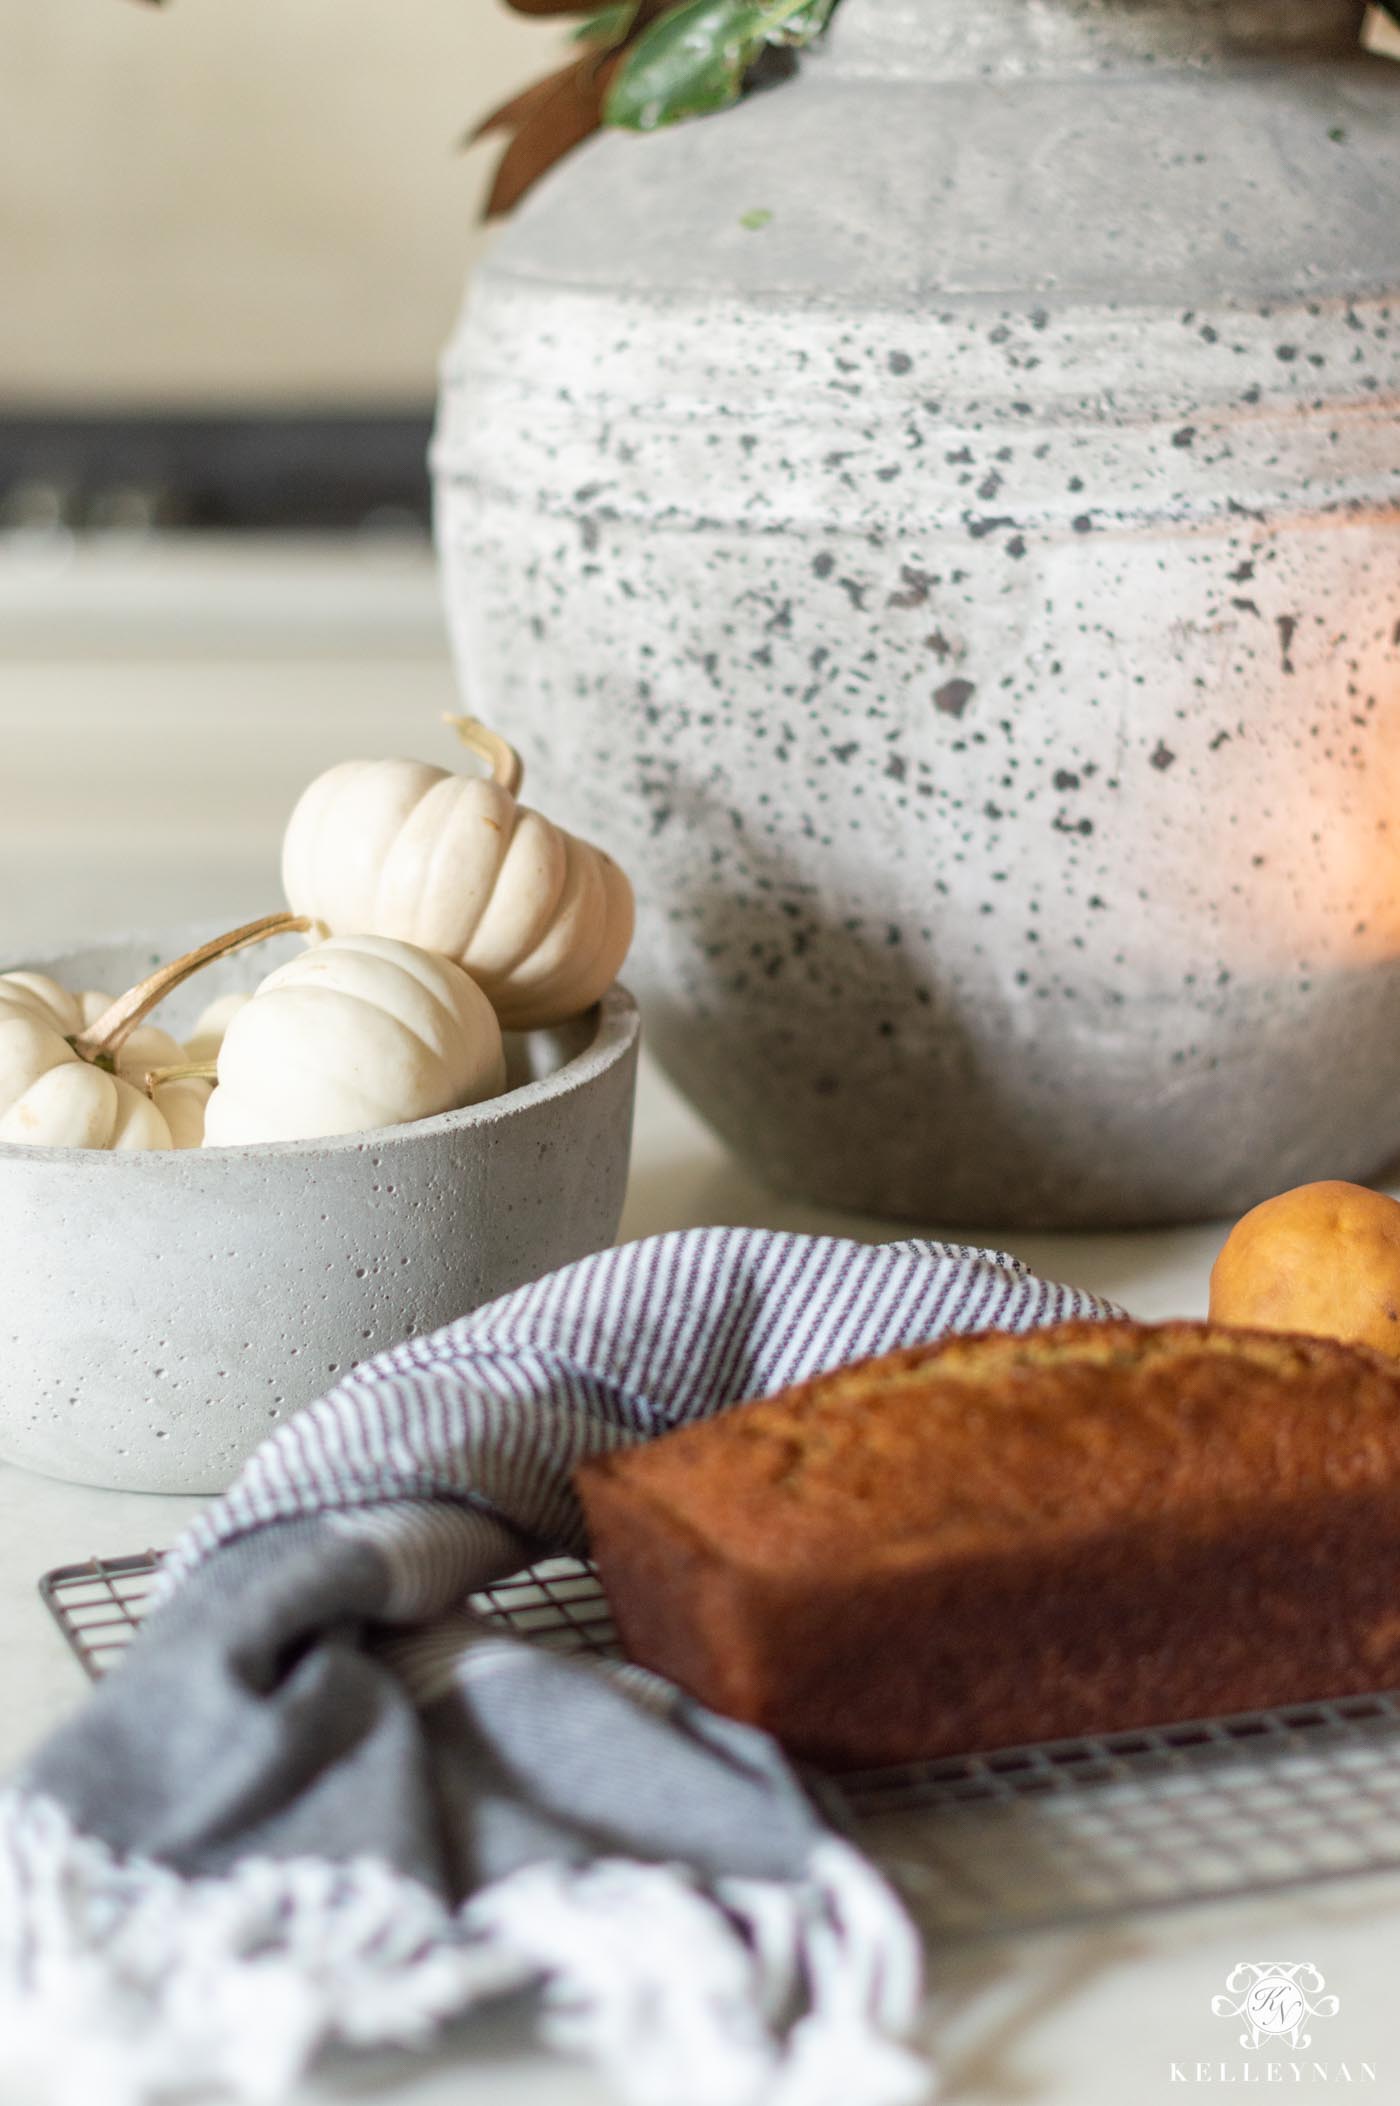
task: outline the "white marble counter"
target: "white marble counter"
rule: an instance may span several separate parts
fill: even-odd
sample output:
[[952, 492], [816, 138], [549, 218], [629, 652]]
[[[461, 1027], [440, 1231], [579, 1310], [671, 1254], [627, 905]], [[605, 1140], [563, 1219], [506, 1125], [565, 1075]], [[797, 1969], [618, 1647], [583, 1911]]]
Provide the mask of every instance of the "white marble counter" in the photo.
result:
[[[0, 841], [0, 945], [14, 959], [47, 935], [225, 910], [233, 917], [266, 904], [279, 819], [304, 776], [347, 750], [437, 749], [432, 715], [454, 699], [421, 562], [399, 575], [312, 551], [281, 556], [263, 601], [239, 600], [230, 571], [197, 556], [167, 569], [137, 553], [121, 576], [81, 574], [68, 592], [23, 590], [0, 569], [0, 726], [15, 825]], [[1311, 1959], [1342, 2001], [1305, 2053], [1279, 2052], [1273, 2097], [1400, 2096], [1400, 2017], [1391, 1980], [1400, 1934], [1400, 1877], [1308, 1886], [1273, 1898], [1133, 1916], [1100, 1928], [990, 1941], [931, 1953], [929, 2039], [943, 2070], [943, 2097], [962, 2106], [1148, 2106], [1189, 2098], [1203, 2082], [1266, 2082], [1266, 2068], [1245, 2079], [1237, 2027], [1211, 2016], [1210, 2001], [1238, 1959]], [[195, 1503], [63, 1486], [0, 1467], [0, 1768], [83, 1698], [82, 1678], [34, 1591], [38, 1575], [52, 1565], [166, 1543]], [[413, 2106], [605, 2106], [607, 2095], [592, 2077], [537, 2055], [519, 2013], [506, 2012], [463, 2024], [433, 2055], [333, 2067], [305, 2088], [304, 2099]], [[644, 1072], [624, 1236], [702, 1222], [753, 1222], [879, 1237], [892, 1231], [777, 1201], [750, 1182], [652, 1070]], [[1142, 1318], [1200, 1314], [1221, 1226], [1161, 1233], [1001, 1238], [1039, 1269], [1113, 1296]], [[310, 601], [288, 591], [285, 570], [301, 560]], [[34, 2106], [30, 2094], [0, 2086], [0, 2106]], [[356, 609], [352, 652], [340, 624]], [[1343, 1811], [1320, 1801], [1319, 1824]]]

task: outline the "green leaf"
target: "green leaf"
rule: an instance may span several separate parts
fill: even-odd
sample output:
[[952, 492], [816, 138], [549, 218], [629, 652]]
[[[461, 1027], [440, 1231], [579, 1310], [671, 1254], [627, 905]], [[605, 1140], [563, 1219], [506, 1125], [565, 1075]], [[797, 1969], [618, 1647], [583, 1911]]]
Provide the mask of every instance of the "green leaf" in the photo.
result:
[[647, 28], [623, 60], [604, 103], [605, 123], [643, 131], [686, 118], [722, 109], [738, 98], [744, 76], [763, 46], [763, 15], [752, 0], [685, 0]]
[[642, 33], [622, 61], [604, 104], [604, 123], [642, 131], [728, 107], [739, 97], [745, 77], [767, 44], [801, 44], [816, 36], [828, 18], [835, 0], [681, 0]]
[[834, 9], [835, 0], [800, 0], [800, 4], [783, 12], [782, 19], [769, 30], [766, 37], [767, 43], [799, 48], [811, 42], [825, 30]]
[[639, 0], [617, 0], [617, 4], [607, 5], [592, 15], [573, 31], [571, 41], [599, 46], [610, 49], [623, 41], [630, 31], [637, 12]]

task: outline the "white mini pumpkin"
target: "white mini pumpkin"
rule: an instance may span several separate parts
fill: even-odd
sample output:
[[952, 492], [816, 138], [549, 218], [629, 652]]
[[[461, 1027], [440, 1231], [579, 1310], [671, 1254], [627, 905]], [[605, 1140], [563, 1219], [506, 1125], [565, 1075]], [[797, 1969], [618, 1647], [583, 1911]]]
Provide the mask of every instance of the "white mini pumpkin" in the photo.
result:
[[487, 993], [505, 1028], [526, 1029], [556, 1024], [589, 1008], [615, 979], [631, 941], [634, 918], [633, 890], [619, 866], [600, 849], [569, 834], [517, 800], [521, 777], [520, 758], [503, 739], [468, 720], [455, 720], [463, 738], [493, 766], [491, 777], [464, 776], [408, 759], [342, 762], [317, 778], [302, 795], [288, 824], [283, 851], [283, 883], [289, 906], [338, 932], [365, 931], [396, 937], [457, 959]]
[[18, 971], [0, 976], [0, 1142], [102, 1149], [169, 1148], [176, 1145], [163, 1110], [144, 1093], [126, 1055], [136, 1039], [160, 1043], [156, 1063], [185, 1056], [179, 1044], [157, 1027], [143, 1026], [122, 1047], [115, 1074], [84, 1061], [68, 1042], [110, 1006], [109, 998], [96, 993], [74, 994], [46, 975]]
[[152, 1069], [188, 1067], [186, 1049], [168, 1033], [143, 1021], [168, 993], [213, 960], [275, 935], [309, 929], [305, 919], [278, 913], [232, 930], [159, 968], [114, 1002], [98, 992], [72, 993], [47, 975], [23, 971], [0, 975], [0, 1142], [99, 1149], [164, 1149], [199, 1146], [207, 1085], [185, 1073], [158, 1083], [150, 1093], [140, 1087]]
[[[166, 1140], [137, 1138], [71, 1145], [152, 1146], [183, 1149], [201, 1146], [205, 1106], [212, 1089], [211, 1082], [189, 1077], [160, 1082], [148, 1090], [145, 1079], [152, 1071], [180, 1065], [197, 1056], [160, 1026], [145, 1021], [130, 1032], [114, 1055], [116, 1076], [139, 1091], [163, 1118], [170, 1137]], [[16, 1003], [51, 1025], [66, 1040], [96, 1023], [111, 1008], [113, 996], [93, 989], [74, 994], [46, 975], [22, 972], [0, 976], [0, 1010]], [[132, 1137], [148, 1131], [148, 1123], [118, 1092], [112, 1110], [122, 1121], [117, 1129]], [[107, 1096], [69, 1078], [64, 1085], [73, 1104], [81, 1094], [99, 1118]]]
[[191, 1062], [211, 1061], [216, 1059], [230, 1020], [252, 998], [248, 992], [233, 992], [214, 998], [201, 1012], [186, 1042], [185, 1052]]
[[160, 1081], [147, 1094], [165, 1120], [171, 1135], [171, 1146], [177, 1150], [199, 1148], [203, 1143], [206, 1112], [213, 1089], [212, 1081], [196, 1077], [182, 1076], [175, 1079]]
[[[181, 1066], [197, 1056], [160, 1026], [147, 1022], [138, 1025], [123, 1041], [115, 1054], [116, 1075], [144, 1092], [165, 1121], [171, 1135], [168, 1145], [176, 1149], [198, 1148], [202, 1143], [205, 1108], [213, 1086], [210, 1081], [184, 1076], [147, 1087], [147, 1077], [154, 1071]], [[80, 1029], [94, 1025], [111, 1006], [111, 996], [86, 990], [76, 998], [81, 1018]]]
[[399, 1124], [482, 1101], [500, 1093], [506, 1082], [500, 1025], [486, 996], [454, 960], [384, 935], [334, 936], [273, 971], [229, 1021], [218, 1056], [218, 1083], [206, 1109], [205, 1146], [237, 1145], [316, 1137]]

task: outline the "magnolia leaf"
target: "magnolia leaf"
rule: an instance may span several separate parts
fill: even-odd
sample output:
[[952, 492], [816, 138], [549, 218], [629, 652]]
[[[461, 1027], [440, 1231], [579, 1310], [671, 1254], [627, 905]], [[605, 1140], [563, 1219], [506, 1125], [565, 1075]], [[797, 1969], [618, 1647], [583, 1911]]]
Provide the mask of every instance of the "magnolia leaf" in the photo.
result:
[[835, 0], [801, 0], [801, 4], [782, 12], [782, 18], [766, 32], [766, 42], [792, 47], [799, 47], [812, 41], [825, 30], [834, 8]]
[[725, 108], [738, 99], [745, 78], [767, 44], [801, 44], [817, 34], [829, 16], [833, 0], [682, 0], [635, 38], [623, 59], [604, 106], [605, 123], [642, 131]]
[[534, 17], [565, 15], [587, 15], [595, 11], [597, 0], [506, 0], [514, 12]]
[[638, 0], [617, 0], [617, 4], [605, 6], [582, 23], [572, 33], [572, 41], [602, 46], [610, 49], [623, 41], [631, 31], [638, 12]]
[[614, 57], [591, 51], [548, 80], [548, 93], [532, 102], [497, 168], [486, 206], [487, 218], [505, 214], [552, 165], [599, 128], [604, 98], [618, 60]]
[[496, 131], [516, 132], [532, 119], [540, 108], [549, 102], [577, 62], [572, 60], [569, 65], [534, 82], [493, 109], [466, 133], [460, 143], [465, 149]]
[[605, 123], [646, 132], [666, 123], [722, 109], [737, 99], [744, 75], [763, 46], [763, 15], [752, 0], [685, 0], [649, 28], [625, 56], [604, 107]]

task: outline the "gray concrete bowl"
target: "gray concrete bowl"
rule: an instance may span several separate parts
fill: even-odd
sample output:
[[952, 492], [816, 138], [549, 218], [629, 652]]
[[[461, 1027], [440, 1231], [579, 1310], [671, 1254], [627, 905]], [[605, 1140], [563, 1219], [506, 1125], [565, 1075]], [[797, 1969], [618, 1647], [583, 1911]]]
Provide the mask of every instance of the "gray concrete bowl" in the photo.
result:
[[[203, 1151], [123, 1153], [0, 1145], [0, 1273], [6, 1292], [0, 1327], [0, 1458], [55, 1477], [113, 1488], [176, 1493], [214, 1493], [279, 1421], [327, 1389], [357, 1363], [406, 1336], [425, 1333], [549, 1270], [612, 1243], [620, 1217], [627, 1173], [640, 1022], [631, 996], [616, 986], [596, 1009], [554, 1031], [507, 1035], [508, 1093], [483, 1105], [406, 1125], [327, 1139]], [[113, 939], [25, 963], [72, 986], [119, 990], [216, 931], [204, 927]], [[164, 1004], [158, 1019], [179, 1035], [214, 995], [252, 986], [299, 943], [284, 938], [213, 966]]]

